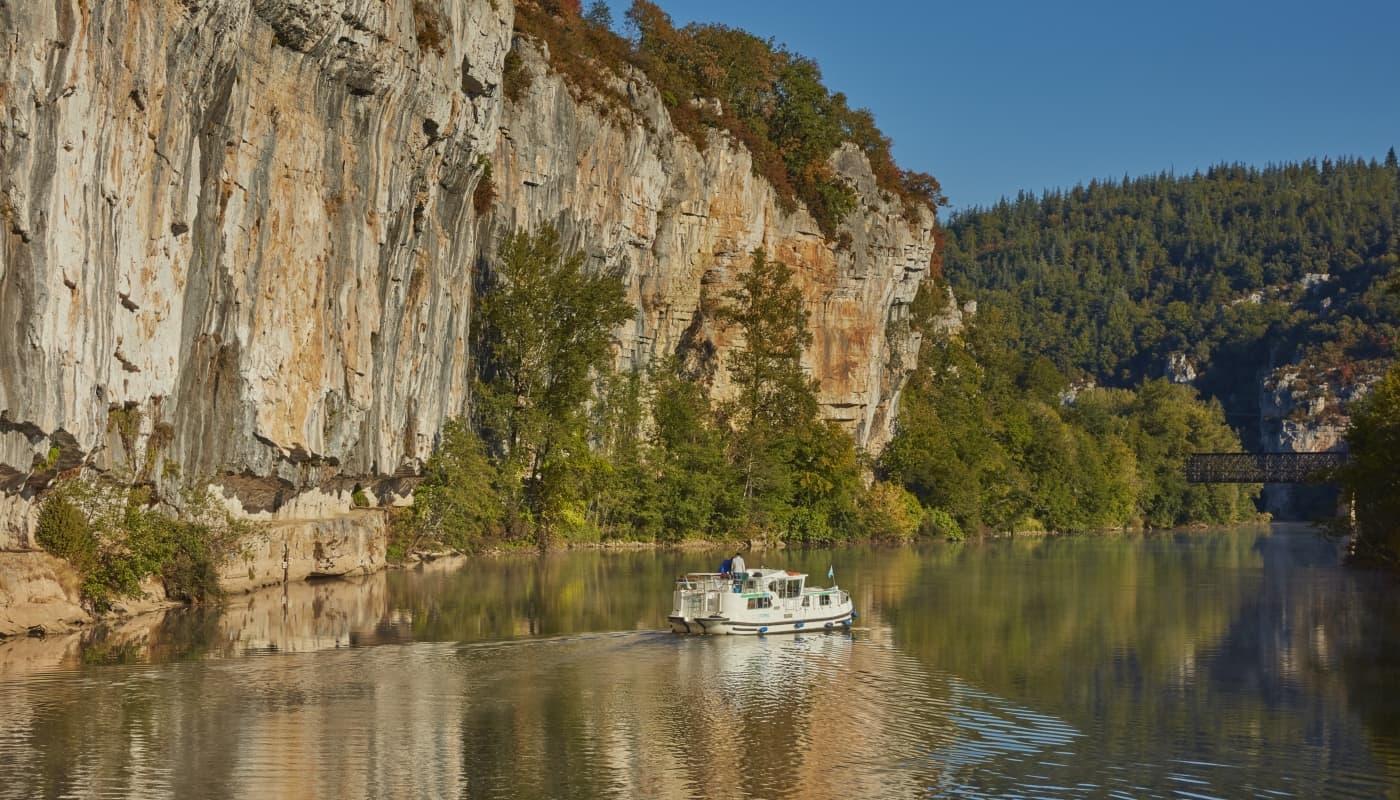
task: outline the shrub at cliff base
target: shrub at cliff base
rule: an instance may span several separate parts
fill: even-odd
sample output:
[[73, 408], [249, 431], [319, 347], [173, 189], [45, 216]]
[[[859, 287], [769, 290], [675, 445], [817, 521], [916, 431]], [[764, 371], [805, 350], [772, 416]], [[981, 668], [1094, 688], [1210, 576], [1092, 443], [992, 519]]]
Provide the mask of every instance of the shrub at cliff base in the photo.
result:
[[488, 537], [499, 533], [503, 513], [498, 489], [499, 473], [486, 458], [481, 440], [464, 418], [452, 418], [445, 423], [438, 448], [425, 465], [424, 480], [415, 491], [414, 503], [399, 519], [392, 532], [386, 556], [392, 562], [401, 562], [409, 555], [422, 549], [449, 549], [465, 552], [472, 552]]
[[1340, 478], [1354, 498], [1356, 519], [1356, 554], [1359, 558], [1400, 565], [1400, 367], [1392, 367], [1366, 398], [1352, 408], [1351, 419], [1346, 438], [1351, 452], [1351, 462], [1341, 470]]
[[874, 484], [866, 494], [861, 509], [861, 521], [867, 535], [872, 538], [891, 541], [907, 541], [913, 539], [925, 523], [926, 513], [915, 496], [899, 484], [881, 481]]
[[54, 554], [70, 562], [81, 575], [81, 600], [96, 613], [108, 611], [117, 598], [142, 596], [141, 583], [152, 576], [160, 580], [168, 598], [198, 603], [221, 596], [217, 570], [251, 528], [248, 524], [234, 520], [203, 490], [192, 490], [182, 497], [179, 507], [164, 513], [153, 505], [149, 488], [74, 480], [58, 485], [42, 503], [35, 536], [37, 542]]

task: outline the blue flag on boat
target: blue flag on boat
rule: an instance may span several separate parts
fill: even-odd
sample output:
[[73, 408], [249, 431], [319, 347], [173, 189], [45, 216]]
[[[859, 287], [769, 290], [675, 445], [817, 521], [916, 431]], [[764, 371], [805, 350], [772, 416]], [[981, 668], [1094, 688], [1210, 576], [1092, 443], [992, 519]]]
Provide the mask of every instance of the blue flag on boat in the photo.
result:
[[829, 566], [827, 577], [829, 578], [834, 578], [834, 566]]

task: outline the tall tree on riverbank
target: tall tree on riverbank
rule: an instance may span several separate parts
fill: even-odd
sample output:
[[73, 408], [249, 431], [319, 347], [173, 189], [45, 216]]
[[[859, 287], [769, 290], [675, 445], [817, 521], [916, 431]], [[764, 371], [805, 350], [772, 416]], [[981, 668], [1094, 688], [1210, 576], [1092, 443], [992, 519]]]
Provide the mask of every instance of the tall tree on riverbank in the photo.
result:
[[738, 394], [727, 410], [735, 435], [731, 446], [736, 464], [743, 477], [743, 496], [752, 517], [771, 518], [776, 504], [783, 502], [791, 491], [785, 467], [791, 457], [797, 428], [811, 423], [816, 413], [815, 391], [801, 365], [801, 355], [811, 340], [800, 290], [792, 282], [792, 272], [784, 263], [768, 259], [762, 249], [754, 251], [750, 268], [741, 276], [736, 287], [725, 294], [726, 303], [717, 310], [717, 318], [724, 324], [738, 329], [743, 334], [743, 344], [731, 357], [729, 369]]
[[616, 275], [587, 273], [582, 253], [565, 254], [557, 230], [547, 226], [533, 234], [522, 230], [504, 240], [495, 269], [488, 274], [473, 320], [479, 376], [476, 395], [477, 424], [491, 456], [501, 465], [506, 506], [517, 535], [532, 527], [546, 539], [559, 523], [582, 517], [581, 481], [589, 451], [587, 408], [593, 392], [594, 377], [611, 369], [613, 329], [635, 314]]
[[1346, 438], [1351, 454], [1351, 461], [1341, 472], [1342, 481], [1355, 500], [1356, 552], [1362, 558], [1400, 566], [1400, 367], [1392, 366], [1380, 382], [1373, 387], [1369, 396], [1354, 406]]
[[816, 385], [802, 366], [802, 353], [812, 341], [802, 294], [789, 267], [778, 260], [770, 260], [762, 249], [754, 251], [750, 267], [740, 278], [736, 287], [725, 294], [726, 303], [717, 310], [717, 319], [743, 333], [743, 344], [731, 357], [729, 368], [738, 393], [723, 411], [732, 430], [731, 459], [742, 480], [745, 509], [749, 524], [763, 530], [778, 530], [789, 540], [814, 541], [831, 539], [854, 524], [855, 501], [860, 492], [855, 449], [847, 433], [817, 419]]

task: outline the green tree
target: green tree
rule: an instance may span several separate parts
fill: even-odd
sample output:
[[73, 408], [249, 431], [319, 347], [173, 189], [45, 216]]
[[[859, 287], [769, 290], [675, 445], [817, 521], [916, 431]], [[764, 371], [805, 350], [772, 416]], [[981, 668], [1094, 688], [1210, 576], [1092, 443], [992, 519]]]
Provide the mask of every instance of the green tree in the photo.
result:
[[652, 431], [646, 459], [655, 478], [655, 502], [660, 518], [662, 535], [669, 539], [726, 536], [734, 529], [742, 509], [742, 488], [726, 458], [725, 438], [717, 425], [710, 402], [700, 385], [684, 376], [678, 359], [672, 357], [662, 361], [652, 372]]
[[1353, 406], [1346, 438], [1351, 454], [1351, 462], [1338, 473], [1355, 504], [1356, 552], [1361, 558], [1400, 565], [1400, 367], [1392, 366], [1365, 399]]
[[520, 231], [504, 240], [497, 263], [481, 290], [473, 327], [478, 357], [477, 420], [489, 453], [501, 466], [504, 494], [516, 531], [533, 528], [542, 545], [559, 525], [570, 526], [583, 519], [582, 496], [589, 453], [587, 408], [593, 394], [594, 379], [610, 370], [615, 327], [635, 315], [617, 275], [587, 273], [582, 253], [565, 254], [557, 231], [548, 226], [535, 233]]
[[794, 453], [796, 431], [813, 423], [817, 410], [814, 385], [802, 367], [801, 356], [811, 339], [801, 292], [793, 283], [791, 270], [782, 262], [768, 259], [762, 250], [755, 250], [750, 268], [742, 274], [736, 287], [724, 295], [728, 302], [717, 310], [718, 320], [743, 332], [743, 343], [734, 350], [728, 369], [738, 392], [729, 414], [735, 434], [732, 447], [743, 479], [743, 493], [751, 518], [763, 525], [772, 521], [775, 504], [786, 502], [792, 491], [787, 467]]
[[466, 552], [472, 551], [486, 538], [499, 532], [502, 515], [498, 472], [486, 457], [481, 439], [471, 428], [466, 419], [457, 416], [444, 424], [436, 449], [425, 464], [423, 480], [414, 492], [414, 503], [404, 518], [401, 530], [396, 532], [393, 556], [400, 559], [426, 545], [443, 546]]
[[594, 444], [589, 479], [588, 523], [604, 538], [655, 540], [661, 529], [660, 511], [657, 507], [654, 478], [646, 463], [646, 443], [643, 428], [646, 413], [643, 374], [639, 369], [609, 374], [601, 383], [600, 395], [593, 409], [592, 434]]
[[857, 455], [851, 437], [837, 426], [817, 420], [816, 383], [809, 378], [801, 363], [804, 350], [811, 342], [802, 294], [793, 282], [791, 270], [781, 262], [768, 259], [762, 250], [755, 250], [750, 268], [740, 276], [736, 287], [725, 295], [726, 302], [716, 313], [721, 323], [742, 331], [742, 342], [730, 358], [729, 371], [738, 394], [725, 410], [730, 430], [729, 458], [741, 479], [745, 520], [756, 529], [777, 532], [791, 541], [822, 542], [851, 536], [858, 529], [858, 503], [863, 492]]
[[1188, 484], [1185, 478], [1185, 460], [1191, 453], [1233, 451], [1241, 449], [1238, 436], [1226, 425], [1222, 408], [1218, 402], [1203, 404], [1197, 401], [1194, 389], [1161, 379], [1143, 383], [1128, 411], [1130, 417], [1128, 433], [1142, 471], [1144, 491], [1140, 500], [1145, 521], [1153, 527], [1168, 527], [1196, 522], [1225, 523], [1241, 521], [1254, 515], [1253, 499], [1258, 496], [1258, 486]]

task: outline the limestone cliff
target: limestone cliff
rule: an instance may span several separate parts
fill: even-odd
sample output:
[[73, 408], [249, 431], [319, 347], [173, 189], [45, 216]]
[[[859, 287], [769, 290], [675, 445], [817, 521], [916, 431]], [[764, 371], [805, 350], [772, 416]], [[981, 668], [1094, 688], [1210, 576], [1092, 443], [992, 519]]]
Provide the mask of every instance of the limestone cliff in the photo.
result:
[[[1269, 371], [1262, 382], [1259, 396], [1260, 422], [1259, 450], [1263, 452], [1316, 452], [1345, 451], [1347, 447], [1344, 438], [1349, 422], [1348, 407], [1364, 397], [1381, 377], [1390, 363], [1385, 359], [1356, 361], [1343, 368], [1329, 363], [1315, 354]], [[1314, 486], [1291, 484], [1271, 484], [1264, 487], [1262, 496], [1264, 509], [1280, 519], [1305, 519], [1328, 515], [1336, 509], [1338, 493], [1336, 486]]]
[[[700, 149], [673, 130], [658, 94], [642, 75], [619, 75], [632, 105], [619, 111], [581, 103], [549, 68], [544, 48], [514, 36], [511, 0], [156, 0], [138, 3], [0, 0], [0, 515], [0, 548], [26, 546], [37, 492], [57, 475], [85, 463], [158, 486], [210, 478], [247, 511], [313, 519], [343, 512], [356, 483], [386, 496], [430, 454], [440, 424], [470, 403], [468, 331], [476, 273], [489, 268], [497, 240], [514, 227], [552, 223], [599, 265], [622, 268], [637, 318], [619, 331], [621, 363], [639, 366], [688, 342], [715, 346], [717, 395], [728, 391], [723, 363], [734, 342], [702, 314], [702, 297], [718, 298], [759, 246], [793, 267], [806, 294], [814, 342], [808, 358], [826, 414], [845, 423], [863, 446], [878, 450], [889, 437], [893, 407], [919, 339], [902, 323], [932, 253], [932, 215], [910, 225], [898, 201], [879, 192], [866, 160], [854, 149], [838, 150], [832, 165], [861, 191], [861, 207], [844, 222], [841, 246], [824, 238], [806, 211], [784, 212], [740, 145], [716, 134]], [[503, 62], [513, 46], [533, 80], [516, 102], [501, 91]], [[472, 198], [489, 167], [496, 200], [479, 213]]]

